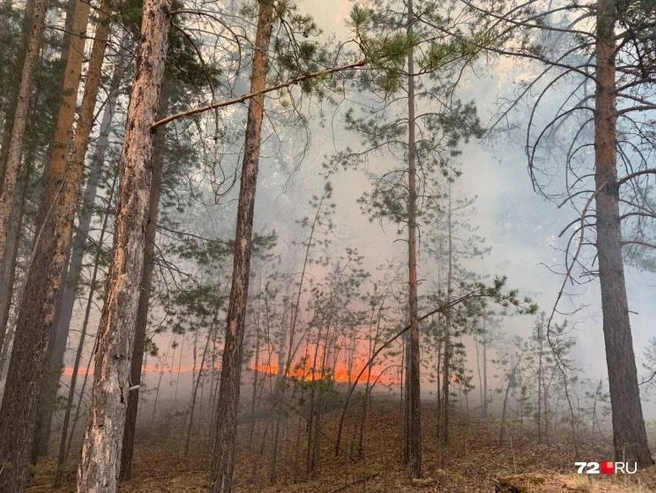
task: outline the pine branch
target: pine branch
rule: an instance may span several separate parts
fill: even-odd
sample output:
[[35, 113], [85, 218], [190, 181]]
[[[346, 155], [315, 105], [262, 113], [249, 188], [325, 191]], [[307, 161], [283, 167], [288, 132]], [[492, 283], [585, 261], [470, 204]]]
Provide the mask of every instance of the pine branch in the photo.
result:
[[265, 89], [261, 91], [250, 93], [234, 98], [204, 106], [191, 109], [169, 116], [153, 123], [152, 129], [165, 125], [175, 120], [188, 117], [211, 110], [229, 106], [249, 100], [257, 96], [272, 92], [310, 80], [365, 66], [369, 62], [365, 58], [360, 61], [307, 74], [291, 79], [277, 85]]

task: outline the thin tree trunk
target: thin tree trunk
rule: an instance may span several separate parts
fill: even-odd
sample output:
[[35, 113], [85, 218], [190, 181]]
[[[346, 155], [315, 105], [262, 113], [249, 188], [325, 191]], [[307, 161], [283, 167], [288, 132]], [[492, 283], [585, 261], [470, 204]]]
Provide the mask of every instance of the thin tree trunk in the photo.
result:
[[[317, 435], [314, 430], [319, 427], [319, 413], [317, 410], [315, 377], [316, 379], [318, 356], [322, 331], [322, 321], [318, 328], [317, 339], [315, 346], [312, 365], [311, 366], [311, 377], [309, 407], [307, 429], [306, 465], [306, 475], [311, 478], [314, 473], [316, 465], [315, 461], [316, 457], [315, 454], [314, 439]], [[324, 357], [326, 349], [328, 348], [324, 348]]]
[[145, 0], [143, 8], [143, 18], [136, 70], [128, 110], [124, 142], [120, 163], [120, 183], [114, 231], [114, 245], [99, 332], [98, 347], [95, 362], [90, 417], [85, 435], [78, 474], [77, 491], [87, 493], [111, 493], [117, 490], [125, 416], [130, 389], [130, 360], [132, 355], [141, 276], [144, 261], [145, 231], [147, 227], [151, 173], [150, 165], [153, 149], [153, 123], [157, 112], [167, 50], [171, 0]]
[[[162, 362], [160, 368], [158, 380], [156, 387], [155, 396], [154, 400], [152, 413], [151, 418], [151, 422], [155, 422], [158, 401], [160, 393], [162, 378], [163, 380], [163, 375], [166, 369], [166, 363], [168, 358], [169, 352], [173, 343], [174, 335], [172, 335], [169, 341], [169, 344], [166, 350], [162, 356]], [[194, 371], [192, 371], [192, 380], [195, 380], [195, 360], [194, 362]], [[174, 359], [172, 356], [171, 363], [171, 368], [174, 363]], [[194, 344], [194, 352], [196, 347]]]
[[402, 343], [400, 369], [400, 412], [403, 417], [403, 448], [402, 455], [403, 463], [407, 465], [409, 458], [408, 419], [409, 413], [407, 405], [408, 401], [407, 396], [406, 385], [408, 369], [408, 344], [407, 342], [408, 336], [407, 332], [402, 335]]
[[[210, 489], [211, 493], [230, 493], [232, 486], [232, 477], [234, 465], [235, 445], [243, 352], [244, 323], [248, 293], [253, 218], [261, 139], [261, 130], [264, 111], [264, 94], [251, 98], [248, 114], [238, 207], [232, 285], [227, 320], [225, 344], [223, 353], [218, 410], [219, 419], [215, 437]], [[269, 44], [273, 27], [274, 5], [273, 0], [260, 0], [255, 47], [253, 57], [250, 93], [257, 93], [265, 89], [267, 72]]]
[[[408, 191], [408, 253], [409, 299], [409, 313], [410, 323], [408, 357], [408, 370], [406, 378], [407, 412], [406, 416], [408, 461], [411, 476], [416, 479], [421, 477], [421, 461], [420, 386], [420, 361], [417, 280], [417, 200], [416, 165], [415, 108], [414, 49], [411, 45], [408, 54]], [[412, 41], [414, 19], [413, 0], [408, 0], [408, 38]]]
[[216, 326], [219, 313], [217, 309], [209, 329], [201, 360], [198, 374], [193, 385], [192, 393], [190, 401], [189, 413], [187, 431], [184, 450], [184, 457], [188, 456], [189, 448], [193, 425], [193, 421], [195, 410], [198, 391], [200, 386], [204, 368], [212, 338], [212, 333], [216, 330]]
[[[373, 362], [372, 357], [376, 350], [376, 346], [378, 341], [381, 328], [383, 310], [385, 299], [384, 297], [379, 306], [377, 318], [375, 335], [373, 341], [370, 339], [369, 356], [369, 361], [367, 365], [368, 375], [365, 394], [369, 400], [372, 387], [370, 380], [373, 367]], [[337, 436], [335, 440], [335, 449], [334, 456], [338, 458], [341, 448], [341, 439], [343, 431], [346, 414], [347, 412], [351, 394], [349, 392], [345, 401], [340, 418], [338, 426]], [[360, 450], [362, 447], [362, 431], [360, 437]], [[349, 388], [353, 385], [349, 376]], [[362, 426], [364, 426], [366, 417], [362, 420]], [[365, 414], [368, 414], [368, 408], [365, 408]], [[372, 317], [371, 323], [373, 323], [373, 312]]]
[[615, 4], [612, 0], [598, 0], [597, 5], [597, 36], [595, 138], [596, 238], [599, 266], [604, 338], [605, 342], [612, 413], [614, 451], [616, 461], [637, 462], [640, 468], [651, 466], [653, 461], [649, 450], [641, 404], [630, 323], [624, 273], [619, 205], [619, 186], [617, 182], [617, 139], [616, 135], [617, 115], [617, 100], [615, 63], [616, 45], [615, 23], [618, 17]]
[[484, 399], [483, 404], [483, 417], [486, 418], [488, 417], [488, 388], [487, 365], [487, 348], [489, 341], [487, 332], [485, 328], [485, 318], [484, 319], [484, 329], [485, 329], [483, 343], [483, 395]]
[[[318, 224], [323, 203], [331, 195], [331, 188], [326, 188], [318, 203], [315, 215], [312, 223], [310, 227], [310, 233], [308, 237], [305, 250], [305, 254], [295, 301], [293, 308], [289, 336], [288, 348], [286, 358], [284, 355], [284, 350], [279, 353], [277, 382], [281, 382], [283, 378], [289, 375], [295, 354], [294, 343], [295, 333], [300, 307], [300, 301], [308, 264], [310, 259], [310, 250], [312, 245], [315, 232]], [[278, 404], [278, 415], [275, 428], [270, 466], [269, 480], [270, 484], [274, 484], [277, 477], [277, 462], [280, 431], [279, 430], [281, 419], [282, 408], [285, 398], [285, 391], [286, 387], [279, 385], [277, 389], [276, 401]]]
[[[97, 337], [88, 359], [84, 374], [84, 378], [82, 384], [78, 397], [77, 403], [75, 407], [75, 413], [71, 425], [71, 429], [66, 444], [66, 448], [63, 460], [62, 467], [66, 465], [70, 456], [70, 451], [82, 408], [82, 404], [90, 373], [94, 355], [97, 347]], [[62, 439], [66, 438], [62, 434]]]
[[[442, 397], [442, 382], [441, 378], [442, 372], [442, 360], [443, 354], [442, 346], [443, 348], [442, 340], [438, 338], [437, 345], [437, 352], [436, 356], [437, 360], [435, 367], [436, 377], [436, 404], [437, 426], [436, 430], [439, 438], [440, 432], [441, 421]], [[439, 316], [438, 319], [439, 322]]]
[[538, 394], [537, 399], [538, 403], [536, 416], [538, 429], [538, 443], [541, 443], [543, 438], [543, 410], [542, 406], [544, 387], [543, 362], [543, 326], [541, 322], [537, 327], [538, 347]]
[[[87, 73], [84, 93], [80, 113], [73, 140], [72, 150], [66, 173], [77, 174], [80, 184], [82, 179], [86, 153], [94, 119], [94, 111], [100, 85], [102, 67], [109, 33], [108, 6], [107, 1], [103, 1], [99, 9], [99, 17]], [[51, 328], [51, 333], [48, 346], [46, 370], [42, 378], [40, 402], [35, 433], [35, 441], [32, 460], [36, 463], [37, 455], [47, 455], [52, 419], [57, 393], [57, 385], [60, 374], [68, 336], [68, 323], [63, 327], [56, 313], [62, 310], [62, 299], [66, 288], [65, 283], [57, 289], [62, 292], [57, 298], [56, 312]], [[67, 64], [74, 59], [76, 73], [71, 76], [76, 77], [75, 86], [79, 85], [86, 30], [90, 7], [88, 1], [77, 0], [73, 28], [76, 35], [71, 37], [69, 51], [79, 53], [68, 57]], [[70, 125], [68, 134], [70, 138], [75, 110], [74, 102], [71, 108], [66, 108], [65, 124]], [[68, 145], [57, 149], [57, 159], [64, 163], [67, 159]], [[69, 238], [61, 247], [66, 260], [62, 269], [66, 267], [71, 243]], [[89, 232], [90, 216], [85, 225], [80, 221], [79, 227], [85, 227], [85, 236]], [[100, 170], [92, 170], [96, 175], [96, 188]], [[75, 202], [68, 205], [77, 210], [77, 196]], [[68, 90], [72, 90], [72, 84], [65, 80], [65, 85], [70, 86]], [[92, 204], [96, 189], [89, 200]], [[88, 200], [86, 190], [84, 199]]]
[[[359, 457], [364, 457], [365, 441], [365, 433], [366, 423], [369, 416], [369, 412], [371, 401], [371, 397], [372, 387], [371, 380], [373, 364], [373, 360], [368, 364], [367, 375], [367, 380], [365, 386], [365, 393], [362, 413], [358, 438], [357, 455]], [[370, 353], [373, 353], [373, 349]]]
[[482, 407], [483, 399], [483, 393], [482, 378], [481, 363], [480, 346], [478, 337], [474, 335], [474, 340], [476, 355], [476, 363], [477, 373], [479, 384], [479, 399]]
[[507, 413], [507, 409], [508, 401], [510, 390], [513, 384], [514, 384], [516, 372], [521, 362], [521, 355], [516, 364], [511, 371], [507, 376], [508, 380], [505, 391], [503, 403], [502, 408], [500, 428], [499, 443], [499, 447], [503, 446], [504, 442], [505, 434], [505, 428]]
[[280, 432], [280, 428], [282, 417], [282, 409], [278, 409], [277, 412], [276, 422], [274, 430], [274, 434], [272, 442], [272, 448], [269, 466], [269, 476], [268, 480], [270, 485], [276, 484], [277, 478], [277, 463], [279, 446]]
[[321, 210], [324, 200], [330, 196], [331, 190], [326, 189], [318, 203], [316, 211], [310, 230], [306, 246], [304, 259], [300, 277], [299, 284], [293, 309], [289, 335], [289, 344], [284, 369], [284, 375], [288, 377], [295, 354], [294, 343], [295, 333], [298, 320], [298, 315], [300, 311], [300, 303], [302, 292], [304, 282], [310, 257], [310, 250], [313, 243], [314, 235], [319, 221]]
[[180, 375], [182, 367], [182, 359], [184, 351], [184, 343], [186, 334], [183, 334], [180, 346], [180, 350], [178, 362], [176, 381], [174, 396], [174, 402], [175, 400], [177, 403], [178, 390], [179, 392]]
[[300, 454], [301, 448], [301, 439], [302, 419], [299, 415], [297, 422], [297, 430], [295, 443], [294, 450], [294, 458], [293, 462], [294, 466], [293, 483], [297, 482], [299, 477]]
[[[453, 350], [453, 346], [451, 340], [451, 309], [447, 309], [445, 316], [444, 333], [444, 347], [442, 377], [442, 402], [440, 408], [440, 424], [439, 428], [441, 467], [444, 467], [444, 462], [446, 455], [446, 448], [448, 441], [448, 433], [450, 406], [450, 395], [451, 361]], [[447, 287], [447, 304], [450, 304], [452, 296], [453, 272], [452, 237], [452, 216], [451, 187], [449, 183], [448, 194], [447, 227]]]

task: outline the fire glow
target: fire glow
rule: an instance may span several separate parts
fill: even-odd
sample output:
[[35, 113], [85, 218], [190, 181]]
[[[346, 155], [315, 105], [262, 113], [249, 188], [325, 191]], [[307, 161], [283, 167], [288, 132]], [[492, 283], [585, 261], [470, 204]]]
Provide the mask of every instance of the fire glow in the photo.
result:
[[[314, 369], [307, 363], [306, 366], [302, 367], [297, 366], [290, 369], [287, 376], [297, 379], [307, 381], [319, 380], [323, 377], [330, 376], [333, 381], [340, 383], [353, 383], [358, 376], [359, 370], [351, 370], [350, 374], [345, 365], [338, 365], [335, 370], [327, 373], [319, 369]], [[396, 378], [386, 377], [382, 372], [372, 371], [369, 381], [369, 383], [378, 382], [388, 384], [397, 384]], [[278, 366], [274, 364], [263, 364], [256, 367], [250, 367], [249, 370], [274, 375], [278, 375]], [[367, 372], [365, 371], [358, 383], [366, 383]]]
[[[190, 365], [174, 368], [169, 366], [153, 365], [146, 365], [142, 368], [143, 373], [180, 373], [185, 374], [198, 372], [201, 368]], [[297, 366], [290, 369], [288, 373], [289, 377], [301, 380], [308, 381], [318, 380], [322, 378], [322, 370], [314, 370], [307, 364], [305, 368]], [[324, 373], [324, 377], [330, 375], [335, 382], [342, 383], [353, 383], [358, 376], [359, 370], [352, 370], [350, 375], [345, 365], [339, 365], [331, 375]], [[386, 376], [384, 371], [380, 372], [374, 366], [368, 383], [398, 384], [398, 379], [391, 376]], [[250, 366], [246, 369], [252, 372], [256, 371], [261, 374], [274, 375], [278, 375], [278, 366], [274, 364], [263, 364], [256, 366]], [[70, 377], [73, 373], [73, 368], [68, 366], [63, 369], [62, 375]], [[359, 383], [364, 383], [368, 380], [366, 370], [360, 378]], [[78, 375], [87, 375], [87, 368], [78, 368]], [[211, 365], [205, 365], [202, 371], [208, 371], [212, 369]], [[88, 370], [88, 375], [94, 375], [93, 367]], [[215, 369], [220, 371], [220, 365], [216, 365]]]

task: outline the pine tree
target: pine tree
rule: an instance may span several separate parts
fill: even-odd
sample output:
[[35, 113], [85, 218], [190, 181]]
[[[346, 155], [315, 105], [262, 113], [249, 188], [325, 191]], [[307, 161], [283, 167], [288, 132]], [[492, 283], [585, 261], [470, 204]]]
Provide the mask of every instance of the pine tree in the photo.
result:
[[[418, 263], [419, 253], [418, 230], [426, 204], [434, 199], [436, 175], [448, 174], [449, 159], [457, 150], [459, 145], [482, 134], [473, 104], [463, 104], [455, 98], [455, 71], [464, 68], [473, 55], [467, 42], [448, 35], [449, 16], [435, 2], [386, 1], [383, 8], [364, 9], [356, 6], [352, 13], [352, 21], [372, 63], [372, 69], [360, 82], [362, 89], [384, 94], [380, 108], [363, 110], [363, 116], [351, 109], [347, 114], [347, 128], [358, 132], [365, 139], [365, 150], [341, 150], [332, 161], [332, 166], [353, 166], [360, 163], [366, 155], [387, 148], [392, 157], [403, 161], [404, 165], [380, 174], [373, 191], [364, 195], [361, 200], [363, 210], [373, 218], [390, 221], [407, 230], [408, 311], [409, 325], [405, 372], [404, 448], [403, 456], [413, 478], [421, 477], [419, 309]], [[403, 101], [403, 108], [389, 101]], [[441, 104], [444, 100], [454, 101], [453, 105]], [[416, 113], [419, 105], [426, 110]]]
[[[651, 145], [644, 137], [651, 124], [643, 125], [636, 115], [654, 107], [645, 103], [654, 77], [654, 65], [649, 53], [653, 52], [653, 24], [646, 20], [653, 17], [654, 5], [641, 2], [619, 6], [610, 1], [600, 0], [550, 9], [538, 9], [531, 3], [515, 8], [504, 2], [492, 5], [485, 2], [472, 4], [471, 11], [494, 41], [488, 48], [497, 53], [535, 61], [541, 64], [539, 73], [522, 90], [520, 96], [527, 97], [531, 90], [540, 86], [527, 129], [527, 152], [534, 188], [547, 197], [560, 199], [573, 207], [579, 217], [566, 228], [574, 248], [568, 248], [566, 276], [557, 299], [562, 299], [566, 283], [574, 279], [575, 266], [582, 267], [587, 276], [599, 279], [611, 403], [613, 409], [614, 449], [617, 460], [636, 461], [642, 468], [652, 464], [642, 412], [626, 291], [623, 248], [634, 242], [622, 236], [644, 209], [643, 193], [634, 191], [644, 189], [646, 179], [655, 173], [642, 150]], [[551, 140], [567, 143], [556, 161], [566, 163], [561, 170], [566, 190], [554, 193], [539, 175], [549, 168], [544, 164], [554, 157], [555, 148], [547, 144]], [[560, 99], [552, 106], [557, 108], [545, 125], [535, 128], [533, 123], [538, 110], [544, 107], [553, 95]], [[595, 249], [594, 258], [598, 260], [598, 270], [586, 266], [581, 260], [589, 246]], [[594, 146], [594, 161], [580, 150]], [[594, 242], [583, 239], [588, 232], [594, 232]], [[625, 168], [624, 177], [619, 174], [620, 164]]]
[[[217, 418], [211, 475], [210, 489], [211, 493], [230, 493], [232, 486], [232, 479], [234, 464], [234, 452], [241, 381], [246, 307], [248, 296], [253, 219], [264, 110], [264, 95], [259, 95], [250, 100], [245, 136], [245, 150], [241, 172], [231, 293], [228, 311], [225, 341], [222, 360], [220, 388], [218, 397]], [[268, 54], [275, 13], [273, 0], [259, 0], [258, 19], [252, 66], [250, 93], [259, 93], [265, 89], [268, 64]]]
[[153, 150], [153, 133], [151, 129], [157, 112], [167, 50], [171, 3], [167, 0], [145, 0], [143, 10], [143, 17], [135, 77], [132, 87], [120, 164], [120, 181], [117, 212], [114, 230], [114, 246], [98, 338], [89, 422], [86, 430], [79, 469], [77, 488], [80, 492], [112, 492], [117, 490], [120, 462], [121, 444], [125, 421], [125, 412], [132, 387], [129, 378], [139, 291], [144, 258], [144, 237], [146, 228], [152, 170], [149, 166]]

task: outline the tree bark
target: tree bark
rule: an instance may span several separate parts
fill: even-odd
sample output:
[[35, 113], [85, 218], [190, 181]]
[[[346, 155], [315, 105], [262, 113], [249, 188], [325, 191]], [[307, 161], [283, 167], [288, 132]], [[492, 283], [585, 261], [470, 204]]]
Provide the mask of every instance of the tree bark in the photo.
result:
[[615, 25], [618, 15], [613, 0], [599, 0], [597, 4], [597, 38], [595, 132], [596, 231], [603, 320], [603, 328], [609, 377], [609, 387], [612, 413], [615, 460], [620, 461], [638, 462], [639, 467], [647, 467], [653, 464], [648, 445], [641, 404], [630, 323], [623, 265], [619, 205], [619, 188], [617, 180], [617, 147], [616, 131], [617, 115], [615, 59], [616, 47]]
[[145, 234], [147, 226], [152, 169], [153, 135], [152, 126], [158, 109], [168, 43], [169, 19], [171, 8], [170, 0], [146, 0], [143, 9], [143, 17], [136, 69], [128, 110], [125, 135], [120, 164], [120, 180], [117, 211], [115, 222], [113, 251], [99, 331], [89, 420], [83, 443], [82, 456], [78, 472], [77, 491], [86, 493], [115, 492], [117, 488], [126, 409], [130, 390], [130, 360], [132, 355], [140, 286], [144, 260]]
[[[159, 205], [162, 188], [166, 132], [162, 127], [157, 133], [153, 142], [152, 173], [149, 203], [149, 213], [145, 236], [144, 265], [143, 269], [136, 322], [134, 346], [131, 362], [130, 378], [132, 387], [140, 386], [142, 373], [148, 318], [148, 310], [154, 274], [157, 225], [159, 213]], [[131, 478], [132, 461], [140, 392], [139, 388], [129, 393], [121, 456], [120, 475], [120, 480], [127, 480]], [[163, 80], [158, 117], [164, 115], [168, 107], [167, 83]]]
[[[421, 477], [421, 436], [420, 413], [420, 364], [417, 281], [417, 207], [415, 115], [414, 49], [411, 45], [408, 54], [408, 188], [409, 193], [408, 202], [408, 260], [409, 292], [409, 310], [410, 328], [408, 342], [408, 360], [406, 378], [406, 442], [407, 458], [411, 476], [416, 479]], [[413, 2], [408, 0], [408, 38], [412, 41], [414, 17]]]
[[[264, 112], [264, 95], [260, 94], [250, 100], [246, 129], [244, 159], [243, 158], [237, 217], [232, 283], [221, 371], [220, 389], [218, 398], [217, 421], [211, 475], [210, 493], [230, 493], [232, 485], [232, 477], [234, 465], [235, 447], [244, 339], [246, 306], [248, 295], [253, 218], [261, 141], [261, 131]], [[274, 0], [259, 0], [258, 20], [251, 75], [251, 94], [265, 90], [268, 61], [268, 50], [272, 32], [274, 13]]]

